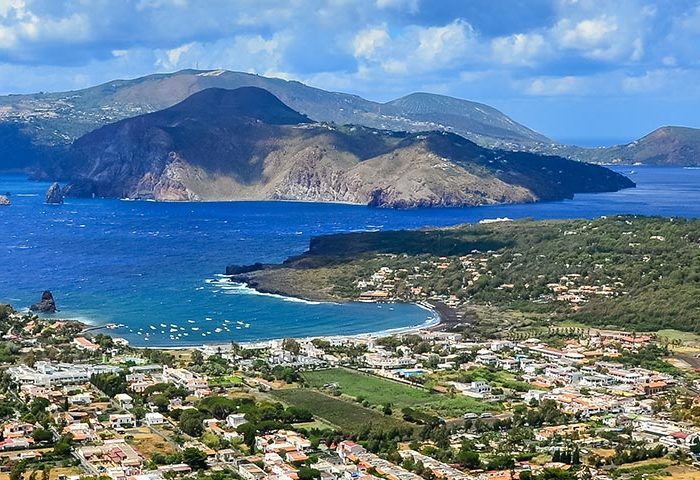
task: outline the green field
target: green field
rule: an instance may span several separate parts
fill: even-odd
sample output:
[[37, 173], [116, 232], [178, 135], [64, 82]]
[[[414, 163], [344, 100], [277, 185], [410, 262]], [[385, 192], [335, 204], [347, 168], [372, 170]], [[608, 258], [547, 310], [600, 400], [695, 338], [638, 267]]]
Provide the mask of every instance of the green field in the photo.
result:
[[374, 405], [391, 404], [395, 410], [400, 410], [405, 407], [415, 408], [430, 413], [445, 417], [459, 417], [468, 412], [480, 413], [486, 411], [499, 410], [498, 406], [460, 395], [452, 396], [429, 391], [424, 389], [381, 378], [376, 376], [342, 368], [334, 368], [320, 371], [304, 372], [303, 377], [312, 388], [321, 389], [328, 384], [337, 384], [342, 394], [355, 399], [359, 397]]
[[384, 429], [397, 427], [402, 428], [413, 427], [410, 423], [391, 416], [386, 416], [375, 410], [365, 408], [355, 403], [343, 400], [309, 389], [286, 389], [272, 391], [271, 395], [284, 403], [309, 410], [316, 416], [336, 426], [345, 432], [355, 433], [368, 426], [374, 426]]
[[242, 384], [242, 380], [240, 377], [233, 375], [226, 375], [228, 376], [209, 377], [208, 382], [209, 386], [236, 386]]

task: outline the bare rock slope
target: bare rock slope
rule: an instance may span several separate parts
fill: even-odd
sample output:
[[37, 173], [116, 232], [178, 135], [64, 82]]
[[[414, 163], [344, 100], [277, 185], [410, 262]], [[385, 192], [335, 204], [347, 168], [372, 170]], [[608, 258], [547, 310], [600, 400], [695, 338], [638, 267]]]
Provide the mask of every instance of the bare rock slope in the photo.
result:
[[340, 126], [316, 122], [290, 108], [266, 90], [254, 87], [244, 87], [235, 90], [209, 89], [196, 93], [174, 107], [107, 125], [78, 139], [63, 157], [48, 164], [40, 173], [40, 178], [68, 181], [68, 195], [98, 196], [179, 201], [263, 200], [267, 199], [346, 202], [392, 207], [475, 205], [570, 198], [574, 193], [608, 191], [635, 186], [628, 179], [605, 168], [548, 156], [485, 149], [455, 134], [440, 132], [400, 133], [355, 126]]

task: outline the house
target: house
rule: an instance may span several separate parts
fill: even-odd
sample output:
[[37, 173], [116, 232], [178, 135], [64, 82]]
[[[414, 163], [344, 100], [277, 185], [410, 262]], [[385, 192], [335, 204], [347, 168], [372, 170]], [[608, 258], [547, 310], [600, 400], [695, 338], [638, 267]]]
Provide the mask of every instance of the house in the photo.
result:
[[72, 395], [68, 397], [68, 402], [72, 405], [89, 405], [92, 401], [92, 396], [88, 393], [77, 393], [79, 394]]
[[109, 423], [111, 427], [115, 429], [120, 428], [131, 428], [136, 426], [136, 419], [134, 415], [130, 414], [111, 414], [109, 417]]
[[150, 426], [163, 424], [165, 421], [165, 417], [161, 413], [155, 412], [150, 412], [145, 414], [144, 419], [145, 423]]
[[95, 352], [99, 350], [100, 346], [87, 339], [83, 337], [77, 337], [72, 341], [77, 347], [78, 349], [90, 351]]
[[245, 414], [229, 414], [226, 419], [227, 426], [234, 429], [248, 422], [245, 418]]
[[257, 465], [253, 463], [242, 463], [238, 465], [238, 472], [241, 477], [246, 480], [262, 480], [266, 478], [266, 472]]
[[120, 394], [116, 394], [114, 398], [118, 405], [127, 410], [129, 410], [133, 408], [133, 399], [130, 395], [123, 393], [118, 393]]

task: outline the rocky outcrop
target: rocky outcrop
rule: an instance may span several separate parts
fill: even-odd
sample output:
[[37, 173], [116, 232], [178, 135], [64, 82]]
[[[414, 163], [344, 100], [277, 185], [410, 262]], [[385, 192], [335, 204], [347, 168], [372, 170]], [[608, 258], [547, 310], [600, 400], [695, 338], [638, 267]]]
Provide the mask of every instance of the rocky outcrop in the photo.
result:
[[635, 186], [630, 180], [607, 169], [557, 157], [486, 149], [455, 134], [441, 132], [397, 133], [351, 125], [341, 126], [317, 123], [293, 110], [264, 89], [247, 87], [234, 90], [210, 89], [197, 93], [169, 109], [117, 122], [92, 132], [77, 140], [63, 157], [44, 173], [44, 177], [65, 179], [70, 182], [67, 191], [73, 195], [178, 201], [280, 200], [345, 202], [382, 207], [472, 206], [505, 203], [521, 203], [569, 198], [576, 193], [611, 191]]
[[226, 275], [239, 275], [244, 274], [263, 269], [264, 265], [258, 262], [250, 265], [228, 265], [225, 271]]
[[11, 202], [9, 198], [5, 195], [0, 195], [0, 206], [7, 206], [11, 205]]
[[55, 301], [51, 291], [47, 290], [43, 292], [40, 302], [37, 303], [30, 306], [30, 310], [34, 312], [41, 313], [55, 313], [57, 310]]
[[55, 181], [49, 188], [46, 193], [46, 204], [53, 205], [62, 205], [64, 202], [64, 192], [59, 183]]

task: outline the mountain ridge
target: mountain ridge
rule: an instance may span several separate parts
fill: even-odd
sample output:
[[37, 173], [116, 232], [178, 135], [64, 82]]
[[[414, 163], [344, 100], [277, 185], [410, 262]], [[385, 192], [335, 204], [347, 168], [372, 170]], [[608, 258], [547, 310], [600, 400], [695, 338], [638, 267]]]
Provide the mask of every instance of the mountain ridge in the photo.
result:
[[[501, 112], [481, 104], [457, 99], [463, 110], [451, 114], [454, 118], [446, 123], [440, 121], [439, 115], [422, 113], [416, 118], [411, 114], [404, 114], [394, 103], [402, 99], [384, 103], [370, 101], [356, 95], [322, 90], [299, 82], [223, 70], [182, 70], [174, 73], [154, 74], [129, 80], [115, 80], [84, 89], [64, 92], [0, 96], [0, 155], [6, 167], [25, 167], [29, 164], [50, 158], [54, 151], [63, 149], [79, 137], [99, 127], [123, 119], [164, 109], [178, 103], [198, 91], [214, 87], [231, 89], [246, 86], [256, 86], [268, 90], [292, 108], [318, 121], [369, 126], [373, 128], [401, 131], [447, 130], [468, 137], [480, 144], [490, 147], [503, 144], [505, 139], [489, 136], [492, 128], [499, 136], [512, 125], [507, 137], [517, 142], [531, 142], [548, 141], [545, 137], [515, 122]], [[451, 98], [430, 94], [422, 94], [436, 100]], [[484, 118], [477, 108], [489, 112]], [[454, 119], [456, 126], [449, 125]]]
[[335, 201], [393, 207], [476, 205], [562, 199], [579, 192], [609, 191], [634, 186], [628, 179], [605, 168], [549, 156], [489, 150], [455, 134], [434, 131], [417, 133], [395, 132], [354, 125], [341, 126], [316, 122], [290, 108], [271, 93], [256, 87], [243, 87], [235, 90], [212, 89], [197, 92], [182, 102], [166, 109], [106, 125], [77, 139], [66, 152], [37, 173], [37, 178], [69, 181], [68, 193], [73, 195], [166, 200], [288, 200]]

